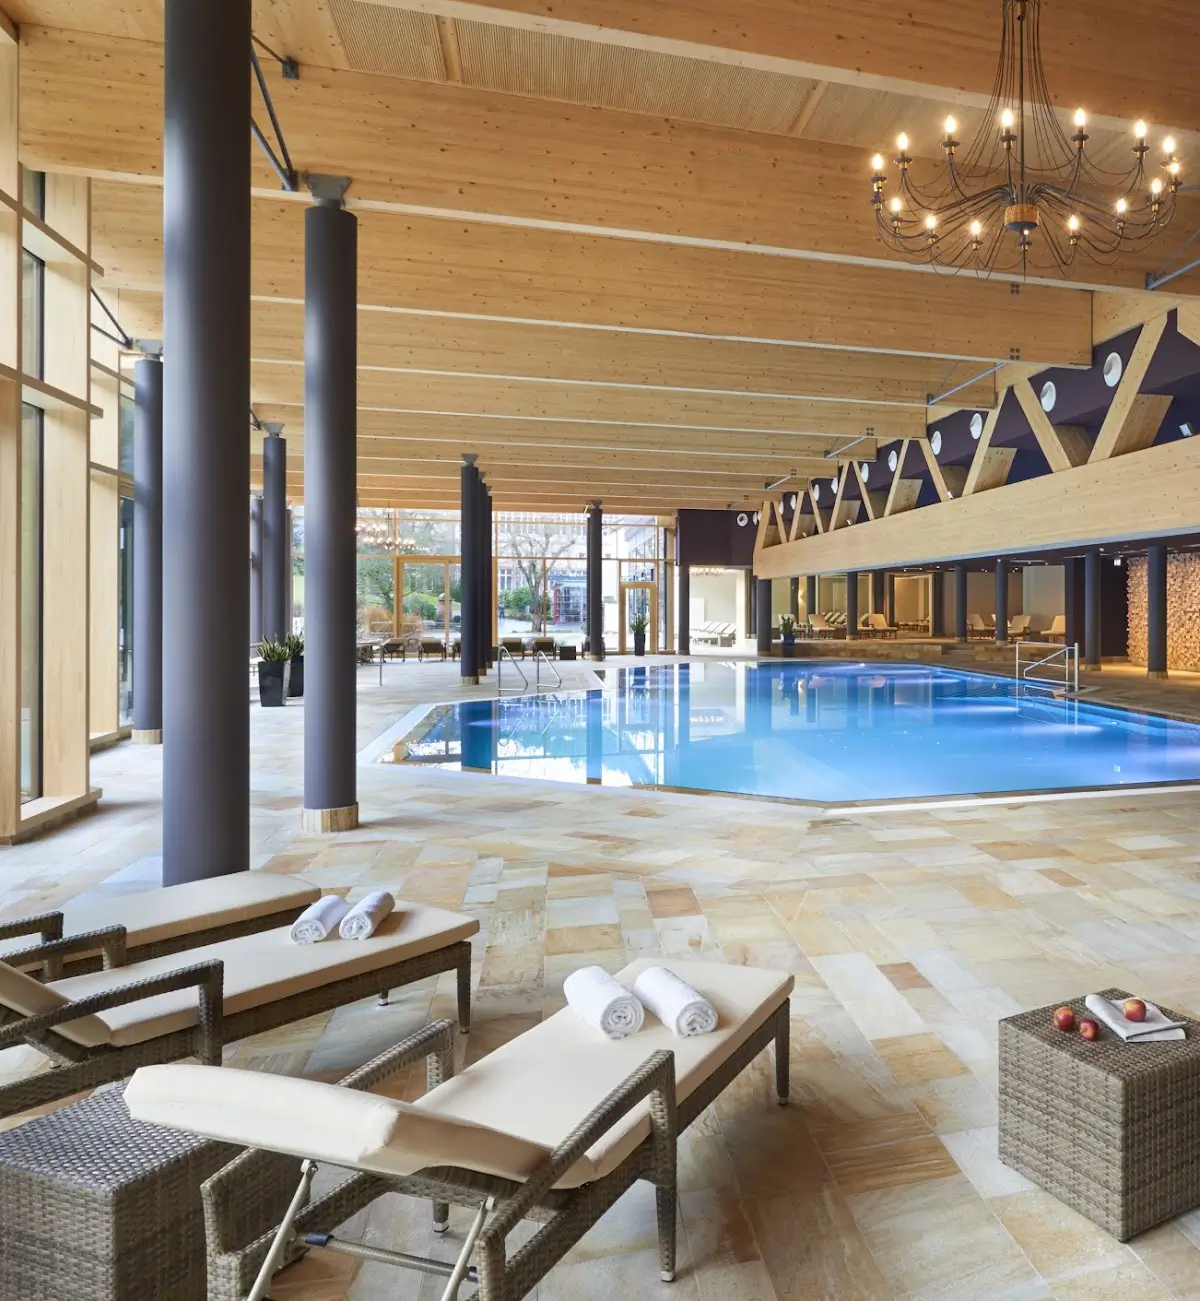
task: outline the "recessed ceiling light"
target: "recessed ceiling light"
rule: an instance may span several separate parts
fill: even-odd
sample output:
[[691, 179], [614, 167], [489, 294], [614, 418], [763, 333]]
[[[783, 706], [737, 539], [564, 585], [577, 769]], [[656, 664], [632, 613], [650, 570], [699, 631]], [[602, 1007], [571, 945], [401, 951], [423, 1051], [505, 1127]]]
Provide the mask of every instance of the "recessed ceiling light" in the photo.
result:
[[1116, 387], [1120, 380], [1123, 372], [1123, 361], [1118, 353], [1112, 352], [1106, 358], [1103, 364], [1102, 373], [1105, 384], [1109, 387]]

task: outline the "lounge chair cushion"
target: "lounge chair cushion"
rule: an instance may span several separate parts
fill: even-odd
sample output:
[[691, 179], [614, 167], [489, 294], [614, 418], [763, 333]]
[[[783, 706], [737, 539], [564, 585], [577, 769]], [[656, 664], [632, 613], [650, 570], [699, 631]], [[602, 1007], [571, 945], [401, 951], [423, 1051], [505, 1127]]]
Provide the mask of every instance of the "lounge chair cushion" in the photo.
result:
[[[682, 1040], [650, 1016], [643, 1030], [620, 1041], [606, 1040], [568, 1008], [518, 1036], [410, 1105], [322, 1084], [251, 1073], [253, 1081], [230, 1069], [177, 1065], [139, 1069], [124, 1095], [134, 1117], [211, 1137], [396, 1176], [438, 1166], [456, 1166], [520, 1182], [652, 1053], [663, 1048], [675, 1053], [677, 1097], [684, 1100], [786, 1001], [794, 982], [791, 974], [720, 964], [643, 960], [617, 973], [617, 979], [630, 988], [642, 969], [668, 964], [715, 1004], [720, 1022], [716, 1033]], [[574, 1187], [611, 1173], [650, 1133], [647, 1101], [623, 1116], [571, 1169], [557, 1186]]]
[[[160, 943], [203, 929], [231, 925], [290, 909], [302, 909], [319, 898], [321, 889], [297, 877], [262, 871], [249, 871], [164, 888], [144, 891], [63, 906], [64, 935], [70, 936], [118, 925], [126, 928], [128, 948]], [[11, 952], [37, 943], [36, 935], [5, 943], [0, 952]]]
[[[359, 942], [334, 939], [308, 946], [292, 943], [287, 926], [132, 964], [114, 970], [75, 976], [51, 983], [50, 989], [74, 999], [210, 960], [223, 961], [224, 1014], [230, 1016], [430, 952], [475, 934], [480, 926], [475, 919], [441, 909], [402, 901], [371, 938]], [[112, 1044], [125, 1047], [196, 1025], [198, 1015], [198, 992], [190, 987], [105, 1011], [97, 1015], [110, 1030]]]
[[[56, 1011], [70, 1001], [63, 994], [5, 963], [0, 962], [0, 1005], [24, 1016], [34, 1016]], [[110, 1043], [110, 1033], [106, 1024], [96, 1015], [88, 1015], [56, 1027], [55, 1032], [72, 1042], [83, 1047], [97, 1047]]]

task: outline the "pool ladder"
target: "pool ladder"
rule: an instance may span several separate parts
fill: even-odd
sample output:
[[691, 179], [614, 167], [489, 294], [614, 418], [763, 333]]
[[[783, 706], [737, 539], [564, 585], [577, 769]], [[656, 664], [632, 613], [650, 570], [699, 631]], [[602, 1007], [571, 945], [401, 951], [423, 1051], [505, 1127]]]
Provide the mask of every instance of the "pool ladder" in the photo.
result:
[[[506, 658], [521, 679], [522, 686], [509, 689], [512, 694], [522, 693], [530, 689], [530, 684], [526, 675], [507, 649], [501, 645], [497, 659], [497, 695], [504, 694], [503, 677], [503, 665]], [[560, 688], [564, 685], [561, 675], [543, 650], [534, 655], [535, 675], [534, 689], [540, 690], [542, 665], [553, 675], [555, 687]]]
[[[1035, 658], [1022, 660], [1022, 648], [1032, 648], [1038, 651], [1045, 649], [1047, 643], [1018, 640], [1015, 645], [1015, 676], [1019, 684], [1023, 683], [1040, 687], [1057, 687], [1078, 696], [1079, 692], [1079, 644], [1065, 644]], [[1038, 676], [1038, 669], [1050, 673], [1057, 671], [1061, 673], [1061, 677]]]

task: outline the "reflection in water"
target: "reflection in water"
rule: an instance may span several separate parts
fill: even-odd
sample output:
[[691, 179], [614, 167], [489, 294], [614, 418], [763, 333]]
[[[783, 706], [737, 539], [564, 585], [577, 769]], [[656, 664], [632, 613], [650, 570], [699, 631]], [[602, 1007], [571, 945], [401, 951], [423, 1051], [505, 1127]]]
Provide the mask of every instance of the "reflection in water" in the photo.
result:
[[508, 775], [613, 785], [651, 785], [823, 801], [870, 800], [919, 796], [1139, 784], [1200, 778], [1200, 727], [1061, 700], [996, 677], [924, 667], [792, 662], [757, 665], [712, 663], [635, 667], [616, 671], [606, 691], [533, 695], [455, 704], [435, 712], [426, 734], [407, 745], [407, 761]]

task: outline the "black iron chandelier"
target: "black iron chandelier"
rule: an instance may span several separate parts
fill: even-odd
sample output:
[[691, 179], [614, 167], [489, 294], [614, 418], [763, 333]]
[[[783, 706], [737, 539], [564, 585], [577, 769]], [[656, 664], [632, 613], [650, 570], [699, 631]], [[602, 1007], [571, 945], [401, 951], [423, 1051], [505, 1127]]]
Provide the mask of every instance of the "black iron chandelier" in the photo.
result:
[[1074, 133], [1068, 136], [1051, 101], [1043, 66], [1040, 35], [1041, 0], [1003, 0], [1000, 62], [988, 107], [978, 131], [965, 149], [955, 137], [958, 123], [948, 116], [940, 144], [944, 154], [938, 177], [922, 184], [913, 175], [927, 169], [909, 154], [910, 139], [902, 132], [897, 139], [898, 194], [888, 195], [884, 156], [877, 154], [872, 161], [872, 200], [878, 232], [887, 245], [913, 258], [948, 268], [1023, 273], [1044, 268], [1065, 271], [1081, 256], [1105, 265], [1159, 235], [1174, 215], [1181, 174], [1174, 138], [1166, 136], [1153, 148], [1145, 122], [1134, 125], [1131, 166], [1114, 172], [1096, 165], [1088, 154], [1087, 117], [1081, 108], [1074, 115]]

